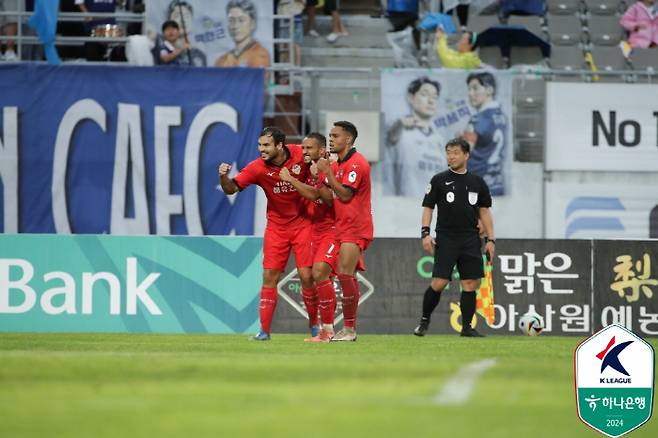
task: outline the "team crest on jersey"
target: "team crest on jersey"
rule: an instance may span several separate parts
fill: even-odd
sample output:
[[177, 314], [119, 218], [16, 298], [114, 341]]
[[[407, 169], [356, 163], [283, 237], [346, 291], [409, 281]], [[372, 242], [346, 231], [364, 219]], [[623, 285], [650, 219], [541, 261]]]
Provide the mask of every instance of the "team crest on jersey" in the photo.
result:
[[429, 194], [431, 191], [432, 187], [431, 183], [427, 185], [425, 190], [425, 194]]
[[348, 181], [352, 183], [353, 183], [356, 181], [357, 175], [356, 171], [351, 171], [348, 175]]
[[478, 193], [476, 192], [468, 192], [468, 198], [469, 202], [471, 205], [475, 205], [477, 203], [478, 199]]
[[448, 203], [453, 203], [455, 198], [454, 192], [451, 191], [446, 194], [446, 199]]
[[301, 166], [299, 164], [295, 164], [292, 168], [292, 172], [297, 175], [300, 174], [301, 170]]

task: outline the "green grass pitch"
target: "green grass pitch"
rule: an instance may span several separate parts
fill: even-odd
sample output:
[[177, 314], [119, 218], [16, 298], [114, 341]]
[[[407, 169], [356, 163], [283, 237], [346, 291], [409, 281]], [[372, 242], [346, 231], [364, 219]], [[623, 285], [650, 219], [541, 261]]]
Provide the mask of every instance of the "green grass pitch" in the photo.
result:
[[[573, 353], [581, 338], [547, 337], [490, 337], [483, 339], [466, 339], [455, 336], [402, 336], [362, 335], [356, 343], [303, 344], [303, 335], [273, 335], [272, 342], [252, 342], [242, 335], [0, 334], [0, 437], [418, 437], [600, 437], [577, 418], [574, 396]], [[494, 357], [498, 363], [481, 376], [469, 401], [464, 406], [439, 406], [432, 401], [443, 385], [463, 364]], [[630, 434], [634, 437], [658, 437], [658, 424], [654, 419]]]

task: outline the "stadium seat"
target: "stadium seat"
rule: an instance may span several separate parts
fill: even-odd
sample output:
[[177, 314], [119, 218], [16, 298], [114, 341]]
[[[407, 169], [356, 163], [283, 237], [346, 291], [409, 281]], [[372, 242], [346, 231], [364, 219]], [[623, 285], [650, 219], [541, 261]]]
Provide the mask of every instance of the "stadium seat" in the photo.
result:
[[468, 21], [467, 29], [475, 31], [479, 33], [483, 31], [492, 26], [498, 25], [499, 23], [497, 16], [493, 15], [470, 15]]
[[584, 68], [584, 59], [582, 49], [578, 47], [553, 47], [550, 62], [551, 68], [558, 70], [565, 70], [569, 71], [576, 70], [580, 70]]
[[620, 4], [619, 0], [584, 0], [588, 13], [592, 15], [614, 15], [620, 12]]
[[550, 14], [561, 15], [574, 15], [581, 11], [582, 8], [582, 4], [581, 0], [547, 0], [546, 5], [547, 5], [547, 9]]
[[523, 110], [532, 110], [542, 108], [545, 97], [545, 82], [541, 79], [516, 79], [514, 82], [514, 97], [517, 108]]
[[546, 33], [544, 21], [543, 17], [531, 16], [527, 16], [511, 15], [509, 19], [507, 24], [512, 25], [520, 25], [526, 27], [529, 31], [542, 38], [546, 39]]
[[551, 41], [554, 45], [571, 46], [579, 44], [584, 40], [582, 25], [580, 18], [574, 15], [568, 16], [550, 16], [548, 19], [548, 29]]
[[490, 46], [486, 47], [479, 47], [479, 55], [482, 62], [497, 69], [504, 69], [509, 67], [509, 60], [505, 60], [502, 56], [501, 52], [499, 47], [495, 46]]
[[543, 144], [544, 142], [542, 138], [533, 137], [517, 136], [515, 139], [515, 156], [514, 154], [515, 161], [524, 162], [542, 162], [544, 154]]
[[543, 63], [545, 60], [540, 49], [537, 47], [531, 47], [511, 46], [510, 61], [512, 65], [522, 64], [526, 65], [530, 64], [531, 65]]
[[595, 64], [600, 71], [620, 70], [624, 70], [628, 69], [628, 64], [621, 51], [618, 47], [596, 47], [591, 48], [592, 57]]
[[633, 50], [630, 61], [634, 70], [654, 72], [658, 71], [658, 50], [654, 48], [642, 49], [637, 48]]
[[595, 45], [606, 46], [617, 46], [622, 38], [623, 36], [623, 30], [619, 23], [619, 17], [614, 15], [610, 16], [592, 16], [587, 19], [587, 28], [588, 42]]

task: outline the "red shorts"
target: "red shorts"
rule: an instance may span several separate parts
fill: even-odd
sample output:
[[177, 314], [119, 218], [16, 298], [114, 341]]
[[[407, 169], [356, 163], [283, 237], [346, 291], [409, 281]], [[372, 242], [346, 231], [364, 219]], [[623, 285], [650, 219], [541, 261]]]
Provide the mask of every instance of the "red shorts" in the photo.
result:
[[355, 237], [354, 238], [350, 237], [339, 237], [337, 240], [339, 244], [346, 243], [351, 243], [355, 244], [360, 248], [361, 252], [356, 268], [357, 271], [365, 271], [365, 264], [363, 260], [363, 254], [368, 247], [370, 243], [370, 241], [363, 238]]
[[327, 263], [331, 268], [334, 273], [336, 273], [338, 266], [339, 250], [340, 248], [338, 243], [335, 238], [335, 234], [331, 233], [315, 237], [312, 242], [313, 260], [313, 264], [321, 262]]
[[265, 231], [263, 253], [263, 269], [272, 269], [284, 272], [287, 264], [291, 248], [295, 259], [296, 268], [311, 267], [313, 263], [313, 256], [310, 237], [310, 227], [306, 226], [299, 226], [286, 228], [275, 226], [267, 226]]

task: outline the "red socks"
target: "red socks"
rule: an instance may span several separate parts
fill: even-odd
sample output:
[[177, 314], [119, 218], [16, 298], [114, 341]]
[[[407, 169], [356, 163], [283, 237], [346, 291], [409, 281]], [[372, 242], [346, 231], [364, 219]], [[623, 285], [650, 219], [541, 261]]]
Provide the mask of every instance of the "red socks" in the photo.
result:
[[318, 324], [318, 318], [319, 296], [318, 292], [316, 288], [306, 288], [302, 287], [302, 295], [303, 301], [307, 310], [309, 321], [309, 326], [314, 326]]
[[320, 319], [323, 324], [329, 324], [333, 325], [336, 303], [336, 295], [332, 280], [325, 280], [320, 282], [316, 286], [319, 298]]
[[276, 288], [261, 287], [260, 304], [260, 315], [261, 329], [270, 335], [271, 332], [271, 325], [277, 302], [278, 296]]
[[346, 327], [355, 328], [356, 324], [358, 303], [360, 294], [358, 284], [356, 279], [354, 276], [345, 274], [338, 274], [338, 278], [340, 283], [343, 294], [342, 301], [344, 320], [344, 326]]

